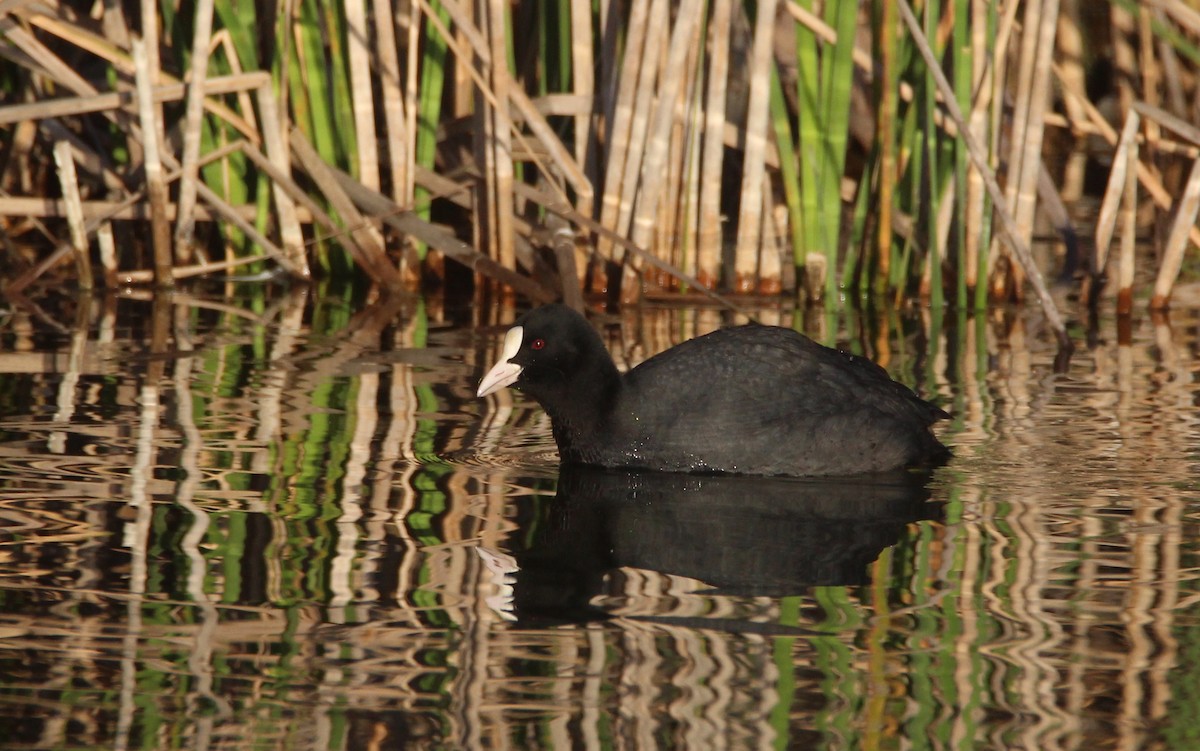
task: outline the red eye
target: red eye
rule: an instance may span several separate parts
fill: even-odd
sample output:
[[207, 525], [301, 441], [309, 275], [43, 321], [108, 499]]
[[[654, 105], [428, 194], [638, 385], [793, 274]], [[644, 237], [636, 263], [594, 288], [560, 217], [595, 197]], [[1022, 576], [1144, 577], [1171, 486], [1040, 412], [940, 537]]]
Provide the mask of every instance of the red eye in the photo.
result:
[[530, 346], [534, 350], [541, 350], [545, 347], [546, 343], [544, 339], [538, 338], [532, 341]]

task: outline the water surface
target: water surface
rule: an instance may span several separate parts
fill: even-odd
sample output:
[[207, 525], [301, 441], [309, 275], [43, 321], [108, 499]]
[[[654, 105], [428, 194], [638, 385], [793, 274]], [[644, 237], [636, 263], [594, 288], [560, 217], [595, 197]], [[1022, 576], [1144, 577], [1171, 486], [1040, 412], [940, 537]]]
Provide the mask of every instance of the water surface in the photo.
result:
[[[798, 325], [821, 339], [873, 357], [955, 415], [941, 430], [957, 456], [931, 475], [878, 482], [763, 480], [584, 471], [559, 474], [547, 420], [537, 407], [508, 390], [481, 401], [472, 392], [514, 310], [447, 310], [417, 299], [384, 305], [258, 291], [233, 301], [193, 295], [73, 301], [41, 309], [14, 308], [0, 322], [0, 746], [15, 749], [904, 748], [1197, 748], [1200, 740], [1200, 624], [1197, 619], [1198, 310], [1176, 309], [1169, 320], [1101, 321], [1093, 346], [1081, 346], [1065, 373], [1053, 372], [1054, 345], [1034, 312], [975, 317], [812, 315]], [[622, 367], [734, 319], [715, 311], [651, 308], [614, 319], [605, 334]], [[792, 324], [792, 314], [762, 310], [764, 320]]]

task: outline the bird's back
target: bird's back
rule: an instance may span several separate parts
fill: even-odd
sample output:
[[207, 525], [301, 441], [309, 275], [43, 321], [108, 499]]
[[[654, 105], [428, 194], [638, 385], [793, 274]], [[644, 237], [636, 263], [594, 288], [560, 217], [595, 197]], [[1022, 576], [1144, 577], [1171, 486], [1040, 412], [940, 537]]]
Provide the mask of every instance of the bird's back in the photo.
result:
[[928, 426], [946, 414], [918, 397], [871, 361], [822, 346], [799, 334], [779, 327], [752, 325], [722, 330], [683, 343], [642, 363], [625, 375], [620, 397], [607, 430], [614, 451], [624, 454], [624, 460], [607, 462], [671, 467], [678, 470], [736, 472], [759, 474], [847, 474], [876, 471], [929, 460], [944, 449], [928, 431]]

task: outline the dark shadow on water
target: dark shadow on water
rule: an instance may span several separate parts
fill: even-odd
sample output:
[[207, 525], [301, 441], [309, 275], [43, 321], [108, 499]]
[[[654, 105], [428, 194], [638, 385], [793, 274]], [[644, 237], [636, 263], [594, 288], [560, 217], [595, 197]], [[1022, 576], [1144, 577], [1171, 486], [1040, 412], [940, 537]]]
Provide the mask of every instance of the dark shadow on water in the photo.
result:
[[908, 472], [866, 477], [807, 479], [710, 476], [565, 468], [560, 476], [557, 496], [538, 506], [536, 500], [521, 500], [532, 507], [518, 510], [521, 527], [511, 539], [525, 542], [512, 551], [517, 567], [512, 602], [516, 619], [526, 622], [564, 622], [606, 617], [590, 601], [604, 586], [604, 575], [621, 566], [698, 579], [711, 587], [707, 592], [732, 596], [782, 596], [802, 594], [814, 586], [865, 584], [868, 566], [884, 549], [897, 543], [909, 522], [941, 517], [941, 504], [929, 502], [928, 475]]

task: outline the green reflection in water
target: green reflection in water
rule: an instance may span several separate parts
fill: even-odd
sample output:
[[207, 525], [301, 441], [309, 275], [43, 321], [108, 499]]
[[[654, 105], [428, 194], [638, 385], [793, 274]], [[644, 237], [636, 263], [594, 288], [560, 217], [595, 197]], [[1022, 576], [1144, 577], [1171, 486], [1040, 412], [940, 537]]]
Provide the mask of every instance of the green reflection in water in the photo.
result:
[[[770, 724], [775, 732], [774, 745], [775, 749], [785, 749], [791, 746], [790, 717], [795, 697], [796, 687], [794, 656], [793, 651], [796, 644], [796, 637], [781, 636], [774, 639], [774, 660], [778, 676], [776, 683], [777, 701], [770, 714]], [[781, 597], [779, 604], [779, 624], [786, 626], [799, 626], [802, 597], [797, 596]]]

